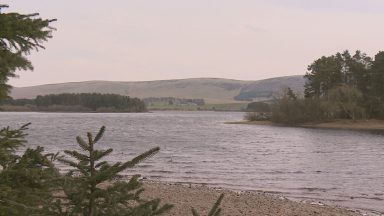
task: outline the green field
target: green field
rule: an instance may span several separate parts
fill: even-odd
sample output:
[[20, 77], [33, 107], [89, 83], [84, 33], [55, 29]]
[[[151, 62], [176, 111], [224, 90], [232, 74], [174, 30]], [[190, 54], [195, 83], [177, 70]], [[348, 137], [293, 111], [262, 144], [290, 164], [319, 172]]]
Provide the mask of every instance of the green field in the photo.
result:
[[212, 104], [207, 104], [199, 106], [194, 104], [186, 104], [170, 105], [166, 103], [157, 103], [147, 106], [148, 110], [170, 110], [191, 111], [199, 111], [203, 110], [212, 111], [242, 111], [246, 109], [248, 103], [246, 102], [244, 103], [232, 103]]

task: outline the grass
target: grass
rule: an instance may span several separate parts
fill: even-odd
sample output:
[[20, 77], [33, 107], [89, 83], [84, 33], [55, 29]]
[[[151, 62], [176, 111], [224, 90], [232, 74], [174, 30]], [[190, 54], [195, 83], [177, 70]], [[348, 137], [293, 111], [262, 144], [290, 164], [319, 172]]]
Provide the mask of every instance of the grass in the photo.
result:
[[211, 104], [207, 104], [199, 106], [198, 105], [190, 104], [181, 104], [171, 105], [163, 103], [156, 103], [146, 107], [150, 110], [170, 110], [191, 111], [197, 111], [201, 110], [212, 111], [242, 111], [246, 109], [248, 103], [231, 103]]

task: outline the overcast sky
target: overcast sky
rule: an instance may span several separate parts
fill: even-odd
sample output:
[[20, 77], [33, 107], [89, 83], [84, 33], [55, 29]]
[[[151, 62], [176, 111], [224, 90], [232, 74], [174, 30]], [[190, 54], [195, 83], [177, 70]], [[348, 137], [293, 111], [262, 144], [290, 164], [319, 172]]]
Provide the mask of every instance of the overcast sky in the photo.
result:
[[41, 84], [91, 80], [134, 81], [204, 77], [213, 77], [246, 80], [255, 80], [280, 76], [304, 74], [308, 65], [315, 59], [323, 55], [330, 55], [346, 49], [354, 50], [359, 49], [372, 56], [379, 51], [384, 49], [384, 0], [191, 0], [116, 0], [112, 1], [90, 0], [77, 1], [73, 0], [58, 1], [50, 0], [7, 0], [2, 2], [11, 7], [3, 12], [16, 11], [22, 13], [39, 12], [42, 18], [58, 18], [53, 26], [57, 28], [53, 38], [45, 44], [46, 49], [29, 55], [36, 70], [19, 72], [20, 78], [11, 80], [11, 84], [17, 86], [27, 86]]

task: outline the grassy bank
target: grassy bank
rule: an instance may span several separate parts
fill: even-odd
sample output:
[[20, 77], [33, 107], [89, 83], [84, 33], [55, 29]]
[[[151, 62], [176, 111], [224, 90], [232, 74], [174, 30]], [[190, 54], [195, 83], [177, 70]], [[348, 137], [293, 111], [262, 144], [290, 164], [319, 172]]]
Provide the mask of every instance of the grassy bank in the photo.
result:
[[161, 104], [157, 103], [159, 104], [155, 104], [149, 105], [147, 106], [148, 110], [168, 110], [189, 111], [242, 111], [246, 109], [247, 105], [247, 103], [230, 103], [210, 104], [201, 105], [187, 104], [177, 104], [173, 105], [165, 104]]

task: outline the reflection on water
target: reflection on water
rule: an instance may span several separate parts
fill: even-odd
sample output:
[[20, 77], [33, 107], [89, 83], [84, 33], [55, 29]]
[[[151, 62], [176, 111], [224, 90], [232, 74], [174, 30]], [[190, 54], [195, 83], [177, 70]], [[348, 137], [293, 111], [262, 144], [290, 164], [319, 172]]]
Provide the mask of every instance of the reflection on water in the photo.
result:
[[85, 135], [86, 131], [96, 132], [102, 124], [108, 127], [100, 148], [114, 148], [114, 152], [109, 158], [112, 162], [130, 159], [137, 154], [155, 146], [161, 146], [161, 152], [135, 169], [126, 174], [139, 173], [148, 178], [162, 181], [202, 183], [239, 190], [262, 190], [282, 193], [288, 197], [301, 200], [317, 200], [349, 207], [384, 212], [384, 134], [339, 130], [311, 129], [265, 126], [223, 124], [228, 121], [237, 121], [242, 119], [243, 113], [197, 112], [157, 112], [153, 113], [129, 114], [20, 113], [0, 113], [1, 126], [9, 125], [18, 126], [29, 121], [33, 123], [29, 132], [29, 146], [42, 145], [48, 151], [53, 152], [76, 148], [75, 135]]

